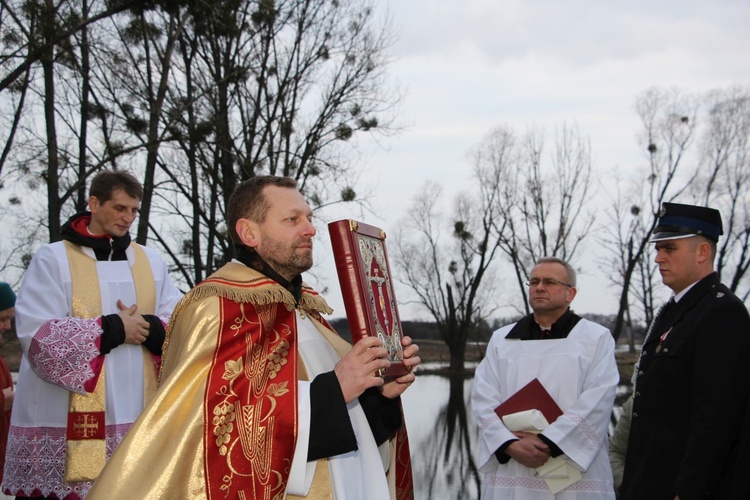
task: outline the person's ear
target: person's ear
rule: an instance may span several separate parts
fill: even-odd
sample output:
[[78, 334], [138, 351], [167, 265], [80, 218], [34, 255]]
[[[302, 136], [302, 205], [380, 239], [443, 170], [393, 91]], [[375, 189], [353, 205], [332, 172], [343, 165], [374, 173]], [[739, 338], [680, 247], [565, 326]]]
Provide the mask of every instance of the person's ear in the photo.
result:
[[260, 232], [258, 224], [248, 219], [241, 218], [236, 222], [235, 229], [240, 239], [244, 245], [250, 248], [256, 247], [260, 242]]
[[88, 204], [89, 210], [92, 214], [95, 214], [98, 210], [100, 208], [101, 204], [96, 196], [91, 196], [88, 200]]
[[708, 260], [711, 260], [711, 245], [705, 241], [701, 241], [697, 246], [697, 259], [700, 264]]
[[577, 291], [576, 287], [567, 287], [567, 298], [569, 303], [573, 301], [577, 293]]

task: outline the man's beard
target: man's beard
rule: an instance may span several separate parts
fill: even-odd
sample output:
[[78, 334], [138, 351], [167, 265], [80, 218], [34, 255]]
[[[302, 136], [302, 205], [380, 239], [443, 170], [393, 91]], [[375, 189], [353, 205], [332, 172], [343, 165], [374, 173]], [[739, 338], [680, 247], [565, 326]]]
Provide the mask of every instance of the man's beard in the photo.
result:
[[296, 276], [310, 269], [313, 264], [312, 249], [308, 252], [304, 251], [297, 246], [308, 242], [302, 239], [296, 241], [290, 245], [279, 242], [266, 236], [264, 243], [263, 248], [256, 248], [263, 259], [277, 272], [284, 277], [290, 280]]

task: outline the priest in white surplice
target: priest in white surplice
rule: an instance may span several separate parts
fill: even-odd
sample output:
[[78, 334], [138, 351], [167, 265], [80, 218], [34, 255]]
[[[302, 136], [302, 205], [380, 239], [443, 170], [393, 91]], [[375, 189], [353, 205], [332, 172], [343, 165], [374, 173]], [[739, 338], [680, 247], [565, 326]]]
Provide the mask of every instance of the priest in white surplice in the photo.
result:
[[78, 500], [85, 497], [93, 481], [155, 390], [166, 325], [181, 295], [169, 276], [166, 264], [154, 250], [131, 242], [129, 230], [136, 217], [143, 191], [139, 181], [128, 172], [104, 170], [91, 179], [89, 205], [90, 210], [73, 215], [62, 227], [61, 241], [43, 246], [34, 256], [25, 274], [15, 307], [17, 333], [23, 351], [8, 440], [3, 480], [3, 493], [20, 497]]
[[[606, 328], [575, 315], [569, 307], [576, 294], [576, 279], [574, 270], [565, 261], [550, 257], [540, 259], [532, 270], [529, 281], [529, 302], [534, 313], [493, 333], [484, 359], [476, 370], [471, 403], [479, 429], [479, 466], [483, 475], [482, 499], [615, 499], [608, 456], [607, 430], [619, 377], [614, 356], [614, 340]], [[564, 413], [539, 434], [511, 432], [495, 412], [495, 408], [535, 378], [539, 380]], [[539, 476], [537, 469], [555, 457], [561, 457], [574, 472], [580, 471], [582, 477], [557, 493], [552, 493], [550, 482]]]

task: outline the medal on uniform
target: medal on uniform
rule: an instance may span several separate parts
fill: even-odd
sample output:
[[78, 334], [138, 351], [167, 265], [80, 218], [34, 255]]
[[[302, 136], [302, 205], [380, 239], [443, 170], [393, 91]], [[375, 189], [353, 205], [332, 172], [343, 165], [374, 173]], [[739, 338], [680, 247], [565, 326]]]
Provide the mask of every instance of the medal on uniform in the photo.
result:
[[[670, 328], [670, 329], [660, 336], [660, 340], [655, 350], [655, 354], [661, 352], [663, 343], [666, 339], [670, 332], [671, 332], [672, 328]], [[665, 351], [666, 353], [666, 348]]]

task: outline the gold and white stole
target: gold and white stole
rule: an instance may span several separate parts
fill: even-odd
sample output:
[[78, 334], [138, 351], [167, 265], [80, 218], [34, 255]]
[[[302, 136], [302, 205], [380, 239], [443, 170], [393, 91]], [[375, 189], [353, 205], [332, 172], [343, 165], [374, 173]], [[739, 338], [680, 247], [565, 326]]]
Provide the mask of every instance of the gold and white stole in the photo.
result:
[[[94, 392], [84, 395], [70, 392], [69, 401], [64, 482], [94, 481], [106, 463], [105, 418], [106, 402], [105, 381], [105, 367], [103, 364]], [[72, 285], [72, 316], [80, 318], [96, 318], [102, 315], [101, 293], [96, 260], [85, 254], [82, 248], [64, 240], [70, 268]], [[154, 279], [150, 264], [143, 248], [133, 243], [131, 247], [135, 253], [135, 261], [131, 269], [136, 295], [136, 301], [139, 314], [154, 314], [156, 305], [156, 295]], [[143, 346], [144, 396], [144, 404], [154, 393], [157, 386], [157, 373], [149, 351]]]

